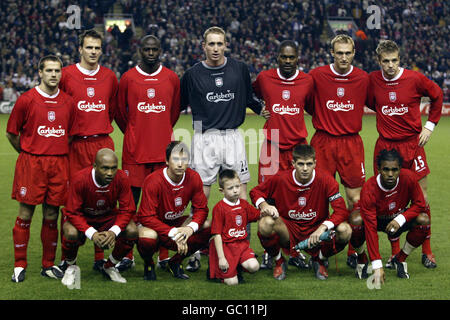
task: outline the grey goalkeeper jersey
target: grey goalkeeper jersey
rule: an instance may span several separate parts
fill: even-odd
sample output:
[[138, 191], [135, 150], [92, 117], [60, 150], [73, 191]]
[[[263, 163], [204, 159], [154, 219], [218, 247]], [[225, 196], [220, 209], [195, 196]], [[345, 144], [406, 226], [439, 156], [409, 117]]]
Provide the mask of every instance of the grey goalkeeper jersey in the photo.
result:
[[217, 129], [221, 130], [238, 128], [244, 121], [247, 107], [251, 108], [255, 113], [260, 114], [262, 107], [259, 101], [254, 98], [252, 89], [250, 76], [248, 68], [244, 63], [228, 57], [225, 61], [224, 65], [217, 67], [209, 67], [203, 62], [199, 62], [185, 72], [181, 80], [181, 105], [184, 110], [187, 106], [191, 107], [194, 124], [194, 129], [199, 129], [200, 123], [202, 132], [211, 129]]

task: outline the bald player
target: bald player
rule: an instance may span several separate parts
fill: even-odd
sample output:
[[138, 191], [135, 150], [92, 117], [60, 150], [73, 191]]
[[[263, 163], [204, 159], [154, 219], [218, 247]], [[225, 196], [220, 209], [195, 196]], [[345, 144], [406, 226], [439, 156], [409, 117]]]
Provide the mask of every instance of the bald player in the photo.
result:
[[[121, 276], [115, 265], [130, 252], [137, 237], [137, 229], [133, 219], [136, 209], [133, 198], [128, 177], [123, 171], [118, 169], [118, 160], [116, 154], [111, 149], [103, 148], [97, 152], [94, 165], [78, 172], [71, 181], [67, 203], [63, 209], [64, 217], [62, 248], [65, 260], [62, 268], [68, 270], [76, 263], [78, 248], [85, 242], [86, 238], [92, 241], [101, 248], [106, 249], [114, 248], [111, 254], [103, 267], [103, 271], [113, 282], [125, 283], [126, 279]], [[71, 272], [66, 272], [68, 276]]]

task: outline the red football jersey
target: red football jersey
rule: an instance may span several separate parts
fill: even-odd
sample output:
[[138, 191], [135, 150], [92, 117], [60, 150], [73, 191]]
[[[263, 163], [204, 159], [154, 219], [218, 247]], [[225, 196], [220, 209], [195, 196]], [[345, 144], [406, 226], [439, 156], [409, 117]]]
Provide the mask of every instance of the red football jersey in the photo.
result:
[[49, 96], [37, 87], [36, 87], [22, 94], [16, 102], [9, 118], [7, 125], [7, 132], [16, 135], [20, 135], [20, 148], [26, 152], [36, 155], [63, 155], [68, 154], [69, 149], [68, 144], [68, 139], [73, 119], [74, 107], [72, 98], [60, 90], [54, 96]]
[[181, 218], [184, 214], [185, 210], [190, 202], [193, 210], [192, 222], [196, 223], [199, 228], [203, 225], [208, 215], [207, 199], [203, 191], [203, 183], [198, 173], [188, 167], [181, 182], [176, 184], [167, 176], [167, 167], [156, 171], [147, 176], [143, 183], [141, 203], [138, 212], [138, 219], [141, 224], [156, 231], [157, 233], [168, 234], [172, 228], [181, 226], [182, 222]]
[[[272, 199], [281, 217], [288, 221], [293, 222], [298, 224], [302, 234], [308, 235], [317, 229], [320, 225], [326, 221], [327, 226], [333, 224], [333, 227], [347, 220], [349, 214], [346, 208], [345, 202], [339, 192], [339, 186], [336, 180], [330, 175], [315, 169], [310, 182], [303, 185], [295, 179], [295, 169], [285, 171], [272, 177], [254, 188], [250, 192], [250, 196], [253, 203], [258, 206], [262, 200]], [[329, 218], [329, 204], [335, 212]]]
[[260, 211], [251, 205], [244, 199], [239, 199], [237, 203], [233, 204], [225, 198], [218, 202], [213, 209], [212, 218], [211, 235], [216, 234], [220, 234], [223, 242], [231, 242], [245, 240], [247, 236], [246, 227], [248, 223], [257, 221], [260, 216]]
[[118, 81], [113, 71], [100, 65], [94, 72], [88, 74], [87, 71], [82, 69], [79, 64], [74, 64], [63, 68], [61, 80], [59, 85], [60, 89], [72, 96], [76, 106], [76, 112], [73, 126], [71, 131], [71, 135], [78, 136], [87, 136], [104, 134], [108, 134], [113, 131], [112, 122], [116, 105], [118, 86]]
[[[312, 78], [308, 75], [298, 70], [291, 78], [287, 79], [280, 74], [279, 69], [270, 69], [260, 73], [253, 84], [253, 88], [256, 95], [264, 100], [266, 105], [266, 110], [270, 111], [270, 118], [266, 122], [264, 126], [264, 133], [267, 139], [273, 142], [279, 142], [280, 149], [290, 149], [302, 141], [308, 135], [304, 120], [304, 108], [313, 92], [314, 86]], [[271, 130], [278, 129], [278, 136], [273, 136]]]
[[382, 187], [380, 180], [380, 175], [371, 177], [364, 185], [361, 191], [360, 210], [364, 223], [368, 252], [371, 261], [381, 259], [379, 251], [377, 228], [377, 218], [392, 219], [401, 214], [408, 223], [417, 217], [420, 213], [425, 212], [426, 203], [420, 186], [414, 174], [410, 171], [406, 169], [401, 169], [400, 173], [396, 186], [389, 190]]
[[180, 115], [180, 82], [178, 76], [172, 71], [162, 66], [152, 74], [147, 74], [137, 66], [126, 72], [120, 80], [118, 98], [118, 112], [115, 119], [120, 128], [124, 132], [123, 153], [122, 157], [123, 162], [128, 164], [145, 163], [165, 162], [165, 149], [172, 139], [173, 127]]
[[105, 186], [100, 186], [95, 180], [95, 171], [91, 166], [78, 172], [70, 184], [67, 203], [63, 211], [72, 225], [78, 230], [83, 233], [92, 226], [88, 225], [88, 221], [97, 221], [100, 223], [107, 218], [111, 216], [116, 216], [115, 224], [123, 231], [126, 227], [135, 213], [136, 209], [127, 175], [122, 170], [118, 170], [112, 182]]
[[362, 119], [364, 108], [366, 102], [369, 79], [366, 72], [356, 67], [352, 66], [349, 72], [343, 75], [336, 72], [332, 64], [315, 68], [309, 72], [314, 81], [315, 92], [314, 93], [314, 104], [312, 123], [315, 129], [324, 131], [335, 136], [358, 133], [362, 127]]
[[370, 73], [370, 85], [368, 102], [368, 106], [376, 111], [377, 127], [378, 132], [383, 138], [393, 140], [401, 140], [419, 134], [422, 129], [421, 115], [420, 108], [421, 97], [426, 96], [431, 99], [428, 120], [436, 125], [441, 117], [443, 98], [443, 93], [439, 86], [419, 72], [401, 68], [399, 73], [394, 79], [390, 80], [384, 78], [381, 70], [375, 71]]

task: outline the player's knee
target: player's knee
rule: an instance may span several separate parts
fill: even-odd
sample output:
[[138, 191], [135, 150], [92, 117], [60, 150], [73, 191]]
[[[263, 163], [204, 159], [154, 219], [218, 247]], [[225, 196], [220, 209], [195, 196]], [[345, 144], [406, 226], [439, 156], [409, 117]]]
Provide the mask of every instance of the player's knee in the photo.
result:
[[363, 220], [361, 216], [359, 209], [358, 211], [354, 211], [350, 214], [349, 218], [349, 222], [350, 224], [355, 226], [359, 226], [363, 225]]
[[250, 273], [254, 273], [258, 271], [260, 267], [259, 262], [254, 258], [250, 258], [252, 259], [249, 259], [242, 264], [245, 269]]
[[268, 236], [272, 234], [275, 223], [275, 220], [270, 216], [266, 216], [262, 218], [261, 218], [258, 223], [258, 231], [264, 236]]
[[126, 226], [125, 230], [125, 234], [127, 238], [132, 239], [134, 239], [138, 237], [138, 230], [136, 224], [133, 222], [135, 221], [130, 221], [130, 223]]
[[203, 225], [202, 224], [202, 229], [205, 229], [211, 227], [212, 223], [211, 220], [207, 219], [207, 221], [206, 219]]
[[157, 232], [152, 229], [144, 227], [140, 227], [139, 229], [138, 227], [138, 232], [139, 238], [147, 238], [156, 240], [158, 239], [158, 235]]
[[79, 232], [78, 231], [74, 226], [67, 222], [63, 224], [63, 231], [64, 237], [68, 240], [73, 241], [77, 240], [79, 236]]
[[341, 243], [346, 243], [350, 240], [352, 232], [350, 225], [347, 222], [343, 222], [337, 226], [336, 231], [336, 240]]
[[238, 279], [236, 275], [235, 277], [231, 278], [224, 279], [224, 283], [228, 285], [238, 285], [239, 281], [238, 283]]
[[430, 224], [430, 219], [426, 213], [421, 213], [417, 216], [416, 220], [417, 224], [422, 225], [426, 225]]

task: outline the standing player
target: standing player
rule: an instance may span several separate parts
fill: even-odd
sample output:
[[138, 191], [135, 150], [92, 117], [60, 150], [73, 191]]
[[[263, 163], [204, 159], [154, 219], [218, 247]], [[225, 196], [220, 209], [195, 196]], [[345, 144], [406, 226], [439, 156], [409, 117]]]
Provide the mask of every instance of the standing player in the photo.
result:
[[67, 272], [76, 263], [78, 248], [84, 243], [87, 238], [93, 241], [100, 248], [114, 248], [108, 259], [102, 267], [103, 272], [114, 282], [125, 283], [126, 281], [115, 267], [132, 248], [134, 243], [137, 239], [137, 227], [132, 219], [136, 210], [127, 175], [122, 171], [118, 169], [118, 160], [116, 155], [111, 149], [103, 148], [96, 153], [94, 165], [78, 172], [71, 181], [67, 203], [63, 210], [65, 221], [63, 227], [64, 232], [62, 244], [62, 250], [65, 257], [64, 268], [68, 278], [72, 272]]
[[[400, 67], [399, 49], [395, 42], [387, 40], [380, 42], [376, 50], [378, 62], [382, 70], [371, 72], [370, 79], [369, 105], [376, 113], [379, 136], [375, 146], [374, 157], [374, 172], [377, 173], [377, 169], [375, 156], [383, 149], [390, 149], [395, 148], [399, 152], [403, 159], [402, 167], [415, 172], [427, 203], [427, 213], [430, 217], [430, 210], [427, 195], [427, 176], [430, 172], [427, 162], [424, 147], [429, 140], [433, 131], [441, 116], [443, 100], [443, 93], [437, 84], [418, 72]], [[436, 268], [436, 262], [430, 246], [431, 231], [429, 229], [427, 237], [422, 246], [422, 264], [428, 268]], [[420, 104], [422, 96], [427, 96], [431, 99], [428, 120], [422, 128], [421, 121]], [[394, 238], [396, 244], [393, 248], [393, 255], [399, 251], [398, 239]]]
[[[207, 247], [211, 229], [209, 220], [207, 220], [208, 213], [207, 200], [203, 192], [201, 179], [198, 173], [188, 167], [189, 161], [189, 153], [186, 145], [178, 141], [173, 141], [166, 147], [166, 168], [155, 171], [144, 180], [142, 200], [138, 212], [139, 233], [138, 250], [144, 261], [144, 280], [156, 280], [156, 274], [154, 269], [153, 254], [162, 246], [177, 252], [168, 262], [168, 267], [173, 276], [180, 279], [190, 279], [184, 272], [182, 266], [182, 262], [185, 257], [199, 250]], [[184, 215], [185, 209], [191, 201], [192, 216]]]
[[[248, 67], [244, 63], [224, 55], [227, 45], [225, 32], [222, 28], [215, 26], [206, 30], [203, 36], [202, 47], [205, 54], [205, 60], [196, 64], [185, 72], [181, 80], [181, 102], [182, 108], [190, 107], [192, 111], [194, 134], [192, 142], [192, 158], [191, 167], [201, 175], [205, 196], [209, 198], [211, 185], [216, 181], [217, 175], [221, 169], [231, 169], [236, 171], [239, 175], [242, 185], [240, 198], [247, 199], [247, 183], [251, 180], [246, 156], [244, 140], [237, 128], [244, 122], [247, 107], [251, 108], [255, 113], [260, 114], [262, 109], [260, 103], [254, 99]], [[189, 270], [194, 271], [200, 268], [199, 253], [190, 262]]]
[[[297, 69], [298, 61], [298, 46], [294, 41], [286, 40], [280, 44], [277, 58], [278, 62], [278, 68], [262, 71], [257, 77], [253, 85], [254, 92], [258, 98], [262, 98], [265, 102], [266, 107], [263, 113], [269, 115], [264, 127], [265, 140], [262, 144], [258, 172], [258, 183], [262, 183], [280, 170], [292, 169], [292, 150], [296, 144], [306, 144], [307, 131], [304, 120], [304, 109], [313, 94], [314, 86], [311, 76], [302, 72]], [[292, 249], [289, 263], [300, 268], [308, 267], [305, 262], [305, 257]], [[265, 251], [260, 268], [271, 268], [272, 260]]]
[[[141, 60], [138, 65], [125, 73], [120, 80], [118, 98], [118, 110], [115, 119], [120, 129], [124, 134], [122, 161], [122, 167], [129, 176], [134, 199], [137, 207], [140, 197], [142, 184], [146, 176], [159, 169], [165, 167], [165, 148], [172, 139], [173, 127], [178, 119], [180, 112], [180, 82], [178, 76], [172, 71], [162, 65], [160, 61], [161, 47], [160, 40], [152, 34], [141, 39], [139, 49]], [[159, 257], [160, 261], [166, 261], [169, 253], [163, 248]]]
[[[369, 78], [366, 72], [352, 65], [355, 52], [354, 42], [350, 36], [341, 34], [333, 38], [331, 42], [331, 54], [334, 60], [332, 64], [316, 68], [309, 73], [314, 80], [315, 90], [312, 123], [316, 131], [310, 142], [316, 151], [318, 168], [328, 172], [333, 176], [338, 172], [346, 194], [348, 211], [359, 210], [358, 204], [361, 188], [365, 181], [364, 149], [363, 142], [359, 134], [362, 127], [363, 110], [366, 102]], [[351, 268], [356, 268], [356, 253], [349, 247], [347, 263]]]
[[[80, 62], [63, 68], [61, 80], [59, 85], [60, 89], [72, 96], [76, 105], [76, 111], [72, 131], [73, 139], [69, 147], [70, 178], [73, 178], [76, 173], [82, 169], [92, 166], [97, 151], [102, 148], [109, 148], [114, 150], [114, 143], [109, 134], [113, 132], [112, 122], [115, 110], [118, 86], [118, 82], [114, 72], [107, 68], [99, 65], [99, 60], [102, 54], [103, 37], [96, 30], [87, 30], [79, 36], [79, 44]], [[99, 270], [104, 262], [104, 251], [95, 246], [95, 256], [94, 269]]]
[[21, 95], [15, 104], [8, 121], [6, 136], [14, 148], [19, 154], [16, 164], [13, 186], [12, 197], [19, 202], [19, 212], [13, 230], [14, 253], [15, 257], [14, 270], [12, 277], [13, 282], [24, 282], [27, 265], [27, 250], [30, 234], [30, 226], [36, 205], [42, 204], [43, 218], [41, 233], [41, 238], [43, 250], [41, 276], [58, 279], [63, 277], [63, 272], [54, 263], [58, 234], [57, 223], [59, 207], [64, 204], [67, 191], [69, 167], [68, 159], [69, 145], [69, 134], [74, 111], [74, 107], [72, 98], [57, 88], [61, 77], [62, 62], [56, 56], [50, 55], [42, 58], [39, 62], [39, 76], [41, 80], [39, 85]]
[[244, 141], [237, 129], [244, 121], [247, 106], [259, 115], [262, 109], [259, 102], [254, 99], [252, 89], [249, 71], [245, 64], [230, 57], [225, 57], [224, 53], [227, 47], [225, 31], [218, 27], [211, 27], [205, 31], [202, 44], [206, 59], [186, 71], [181, 80], [181, 104], [183, 108], [191, 106], [194, 125], [194, 137], [192, 142], [193, 158], [192, 166], [201, 176], [206, 197], [209, 198], [211, 185], [215, 182], [220, 169], [232, 169], [238, 172], [242, 184], [241, 193], [241, 198], [246, 200], [246, 185], [250, 179], [246, 157]]
[[246, 227], [247, 223], [257, 221], [260, 217], [260, 211], [255, 208], [245, 200], [239, 198], [241, 185], [239, 177], [235, 171], [226, 169], [220, 172], [218, 178], [219, 190], [224, 196], [223, 200], [217, 203], [213, 210], [211, 233], [213, 241], [210, 241], [209, 252], [209, 269], [207, 272], [208, 279], [221, 279], [226, 285], [235, 285], [243, 281], [241, 273], [243, 268], [251, 273], [259, 271], [259, 264], [255, 257], [255, 253], [250, 247], [249, 241], [246, 238]]
[[[345, 206], [345, 202], [339, 192], [338, 182], [328, 174], [315, 169], [316, 165], [315, 153], [313, 147], [309, 145], [301, 144], [293, 148], [293, 170], [287, 170], [282, 172], [252, 189], [250, 195], [253, 203], [261, 210], [261, 214], [268, 215], [260, 219], [258, 226], [258, 235], [262, 245], [269, 254], [275, 258], [275, 267], [272, 274], [276, 280], [283, 280], [286, 276], [286, 263], [280, 248], [292, 248], [299, 242], [308, 238], [309, 248], [305, 251], [311, 255], [312, 266], [317, 278], [321, 280], [326, 280], [328, 276], [326, 265], [326, 259], [340, 251], [346, 246], [351, 236], [351, 228], [347, 222], [349, 214]], [[336, 236], [332, 241], [320, 243], [319, 238], [322, 233], [331, 229], [336, 230]], [[329, 218], [329, 204], [333, 209], [333, 214]], [[270, 205], [268, 201], [273, 201], [274, 205]]]
[[359, 231], [353, 233], [351, 240], [358, 254], [358, 265], [356, 269], [357, 278], [367, 278], [367, 269], [368, 261], [362, 245], [367, 239], [367, 247], [374, 272], [374, 284], [384, 283], [385, 276], [379, 250], [377, 231], [382, 231], [395, 237], [400, 237], [401, 233], [408, 231], [404, 247], [390, 261], [397, 270], [397, 276], [401, 278], [410, 278], [407, 269], [406, 259], [416, 247], [420, 246], [426, 238], [430, 225], [430, 217], [426, 211], [426, 205], [422, 190], [415, 176], [410, 170], [402, 169], [403, 159], [395, 149], [392, 150], [381, 150], [376, 159], [379, 173], [368, 180], [362, 188], [361, 197], [361, 213], [352, 212], [351, 222], [361, 227]]

